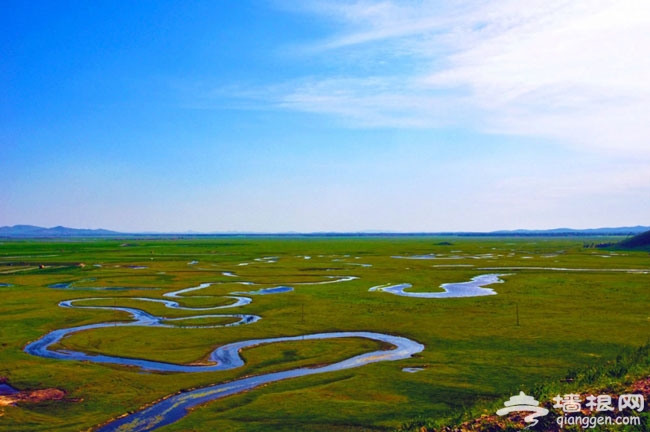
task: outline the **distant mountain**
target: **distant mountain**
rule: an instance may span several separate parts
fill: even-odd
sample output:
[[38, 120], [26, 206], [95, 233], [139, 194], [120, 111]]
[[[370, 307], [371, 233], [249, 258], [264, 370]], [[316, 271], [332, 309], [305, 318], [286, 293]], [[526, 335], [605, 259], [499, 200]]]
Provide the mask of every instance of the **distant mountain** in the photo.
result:
[[533, 237], [537, 236], [548, 237], [593, 236], [633, 236], [650, 230], [647, 226], [583, 229], [560, 228], [545, 230], [507, 230], [488, 232], [401, 232], [379, 231], [347, 232], [322, 232], [304, 233], [290, 232], [278, 233], [242, 232], [200, 233], [191, 231], [183, 233], [163, 233], [159, 232], [123, 233], [102, 229], [79, 229], [60, 226], [50, 228], [46, 228], [30, 225], [0, 226], [0, 238], [91, 238], [114, 237], [145, 238], [168, 238], [172, 237], [195, 238], [226, 237], [261, 237], [268, 236], [291, 237], [399, 237], [434, 236], [487, 237]]
[[649, 230], [622, 241], [615, 245], [615, 247], [625, 249], [650, 249], [650, 230]]
[[120, 235], [118, 232], [102, 229], [78, 229], [59, 226], [50, 228], [46, 228], [30, 225], [17, 225], [10, 227], [8, 226], [0, 227], [0, 237], [11, 238], [51, 238], [74, 237], [104, 237]]
[[596, 235], [615, 235], [620, 236], [635, 235], [650, 230], [650, 227], [646, 226], [636, 226], [632, 227], [613, 227], [605, 228], [583, 229], [560, 228], [544, 230], [509, 230], [496, 231], [489, 233], [491, 235], [519, 235], [523, 236], [546, 235], [562, 235], [566, 236], [577, 235], [581, 236]]

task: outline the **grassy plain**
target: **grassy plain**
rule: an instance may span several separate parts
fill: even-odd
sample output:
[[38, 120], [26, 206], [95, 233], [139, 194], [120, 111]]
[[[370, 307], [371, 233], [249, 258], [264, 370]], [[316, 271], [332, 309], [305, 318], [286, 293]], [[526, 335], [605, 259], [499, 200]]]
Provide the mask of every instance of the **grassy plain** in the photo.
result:
[[[52, 330], [99, 322], [129, 320], [128, 314], [105, 310], [59, 308], [59, 301], [81, 298], [104, 298], [80, 304], [134, 307], [170, 318], [197, 314], [131, 298], [138, 297], [161, 299], [164, 293], [210, 282], [222, 282], [175, 300], [193, 308], [231, 303], [221, 296], [234, 292], [284, 285], [295, 287], [293, 292], [255, 297], [248, 306], [217, 312], [259, 314], [260, 322], [234, 327], [193, 329], [126, 327], [106, 328], [75, 334], [61, 342], [63, 348], [180, 363], [202, 362], [214, 347], [234, 341], [334, 331], [371, 331], [405, 336], [426, 345], [425, 351], [409, 360], [373, 364], [350, 370], [283, 381], [198, 408], [183, 420], [159, 430], [169, 431], [245, 430], [250, 431], [387, 431], [418, 417], [443, 418], [482, 404], [503, 401], [520, 390], [564, 377], [569, 369], [614, 359], [623, 348], [644, 345], [650, 334], [650, 258], [647, 252], [614, 252], [582, 247], [594, 239], [568, 238], [231, 238], [220, 239], [53, 241], [0, 241], [0, 285], [0, 325], [0, 374], [21, 390], [56, 386], [68, 392], [69, 401], [1, 408], [0, 427], [15, 431], [83, 431], [173, 393], [254, 374], [333, 362], [378, 348], [375, 342], [359, 339], [296, 342], [261, 346], [243, 352], [247, 365], [232, 371], [186, 374], [157, 374], [126, 367], [38, 358], [22, 352], [25, 345]], [[371, 286], [411, 282], [414, 291], [437, 291], [444, 282], [462, 282], [484, 273], [502, 273], [505, 283], [493, 285], [497, 296], [450, 299], [418, 299], [367, 291]], [[193, 323], [208, 326], [228, 321], [213, 318]], [[346, 282], [317, 284], [345, 276], [358, 277]], [[394, 258], [435, 253], [436, 259]], [[417, 373], [402, 372], [404, 366], [425, 368]], [[68, 289], [49, 288], [53, 284], [73, 283]], [[96, 290], [108, 287], [125, 288], [118, 290]], [[254, 287], [238, 283], [255, 282]]]

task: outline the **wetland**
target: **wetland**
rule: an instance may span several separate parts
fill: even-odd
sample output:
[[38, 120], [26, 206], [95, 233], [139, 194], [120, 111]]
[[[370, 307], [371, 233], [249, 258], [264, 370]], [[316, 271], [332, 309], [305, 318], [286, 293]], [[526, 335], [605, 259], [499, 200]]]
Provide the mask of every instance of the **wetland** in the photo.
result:
[[70, 399], [3, 407], [1, 421], [15, 431], [48, 430], [204, 430], [394, 430], [414, 418], [445, 418], [547, 380], [559, 379], [569, 369], [615, 358], [620, 349], [645, 344], [650, 328], [648, 281], [650, 268], [647, 252], [609, 253], [583, 247], [583, 239], [558, 238], [494, 239], [440, 238], [243, 238], [162, 240], [112, 241], [5, 241], [0, 247], [0, 262], [8, 266], [19, 255], [21, 267], [2, 276], [1, 374], [17, 389], [62, 388]]

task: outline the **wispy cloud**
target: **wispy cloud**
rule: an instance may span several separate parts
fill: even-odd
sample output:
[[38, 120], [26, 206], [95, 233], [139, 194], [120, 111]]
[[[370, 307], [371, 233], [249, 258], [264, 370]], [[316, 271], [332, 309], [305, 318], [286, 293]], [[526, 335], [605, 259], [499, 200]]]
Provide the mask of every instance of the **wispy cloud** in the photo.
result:
[[449, 98], [440, 91], [438, 96], [432, 96], [433, 91], [423, 92], [422, 88], [396, 77], [367, 77], [363, 78], [342, 78], [310, 79], [290, 86], [290, 90], [282, 96], [280, 107], [315, 113], [336, 115], [342, 117], [350, 126], [363, 127], [398, 127], [403, 128], [442, 127], [454, 121], [454, 113], [459, 115], [458, 101]]
[[461, 124], [485, 132], [549, 137], [575, 146], [611, 151], [650, 154], [647, 138], [650, 133], [650, 58], [645, 52], [650, 44], [650, 4], [644, 0], [595, 0], [587, 2], [560, 0], [478, 0], [461, 3], [430, 1], [369, 1], [314, 1], [302, 6], [302, 12], [316, 14], [337, 24], [338, 32], [309, 46], [312, 54], [353, 59], [356, 52], [366, 58], [374, 56], [384, 66], [374, 69], [349, 67], [347, 75], [316, 77], [293, 83], [281, 97], [281, 105], [286, 108], [339, 116], [359, 126], [432, 127]]

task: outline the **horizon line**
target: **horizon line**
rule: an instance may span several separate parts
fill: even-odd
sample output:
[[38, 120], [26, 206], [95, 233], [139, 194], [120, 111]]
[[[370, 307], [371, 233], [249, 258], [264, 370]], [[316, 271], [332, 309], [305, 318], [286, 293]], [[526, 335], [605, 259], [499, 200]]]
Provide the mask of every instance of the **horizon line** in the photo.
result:
[[610, 234], [623, 235], [635, 234], [650, 230], [649, 226], [642, 225], [592, 228], [578, 228], [524, 229], [504, 229], [488, 231], [461, 230], [457, 231], [404, 231], [382, 230], [339, 231], [333, 230], [307, 231], [221, 231], [203, 232], [190, 230], [182, 232], [176, 231], [117, 231], [100, 228], [96, 229], [86, 228], [72, 228], [59, 225], [49, 228], [32, 225], [18, 225], [0, 227], [0, 237], [84, 237], [153, 236], [157, 237], [166, 236], [186, 236], [190, 237], [229, 236], [366, 236], [466, 236], [515, 235], [513, 236], [531, 235], [587, 235], [591, 234], [602, 235]]

